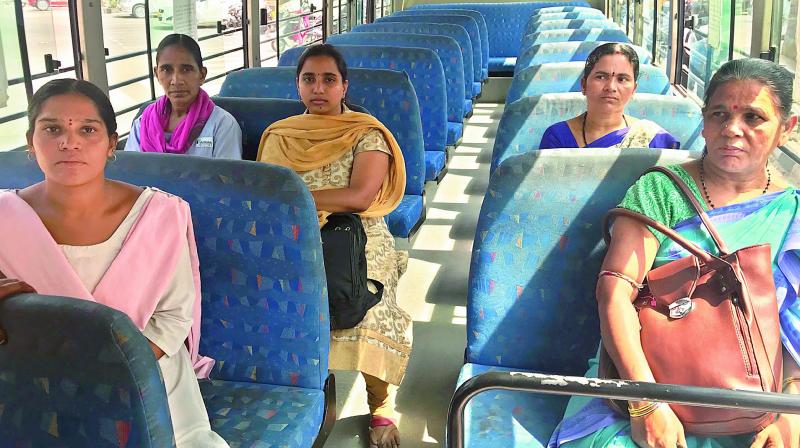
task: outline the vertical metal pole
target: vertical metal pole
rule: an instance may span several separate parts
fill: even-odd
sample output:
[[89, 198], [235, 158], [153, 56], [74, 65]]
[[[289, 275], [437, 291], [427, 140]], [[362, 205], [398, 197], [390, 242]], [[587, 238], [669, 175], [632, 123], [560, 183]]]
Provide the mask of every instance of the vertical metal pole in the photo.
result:
[[104, 42], [101, 5], [99, 1], [89, 0], [79, 0], [77, 4], [77, 25], [81, 32], [80, 45], [81, 60], [76, 62], [76, 67], [79, 63], [83, 65], [83, 78], [91, 82], [108, 94], [109, 87], [105, 61], [106, 56]]
[[280, 13], [280, 0], [275, 0], [276, 7], [275, 11], [276, 11], [275, 33], [276, 51], [276, 57], [279, 61], [280, 58], [282, 47], [280, 40], [280, 18], [281, 20]]
[[24, 18], [21, 2], [17, 1], [14, 2], [18, 42], [20, 52], [22, 69], [27, 99], [29, 103], [33, 95], [32, 76], [30, 68], [30, 64], [26, 37], [25, 33]]
[[248, 31], [250, 28], [250, 21], [249, 19], [250, 15], [249, 6], [252, 0], [241, 0], [241, 30], [243, 42], [242, 48], [243, 52], [243, 65], [246, 69], [250, 64], [249, 58], [250, 50], [250, 44], [251, 38]]
[[245, 67], [261, 67], [261, 20], [259, 0], [245, 0], [244, 3], [248, 13], [247, 20], [245, 20], [244, 13], [242, 19], [243, 33], [248, 39], [245, 45], [246, 50], [245, 61]]
[[684, 43], [683, 34], [685, 26], [685, 0], [678, 0], [677, 3], [678, 7], [677, 16], [677, 32], [674, 38], [677, 44], [672, 47], [676, 49], [673, 59], [675, 61], [674, 74], [674, 78], [671, 82], [680, 84], [682, 80], [683, 54], [684, 50]]
[[72, 45], [74, 65], [77, 79], [84, 79], [84, 73], [83, 66], [80, 62], [81, 57], [80, 46], [80, 33], [78, 25], [78, 14], [77, 5], [75, 0], [70, 0], [68, 3], [68, 10], [70, 25], [70, 32]]
[[330, 28], [330, 24], [329, 21], [331, 16], [330, 12], [331, 2], [328, 0], [323, 0], [323, 4], [322, 11], [323, 9], [322, 26], [322, 38], [323, 42], [326, 42], [328, 37], [328, 32]]
[[145, 0], [144, 4], [145, 6], [145, 19], [147, 59], [149, 80], [151, 95], [151, 100], [155, 100], [156, 96], [155, 85], [154, 64], [151, 29], [150, 24], [150, 15], [149, 0]]
[[653, 32], [652, 51], [654, 64], [657, 63], [658, 37], [658, 0], [653, 0], [653, 21], [652, 34]]

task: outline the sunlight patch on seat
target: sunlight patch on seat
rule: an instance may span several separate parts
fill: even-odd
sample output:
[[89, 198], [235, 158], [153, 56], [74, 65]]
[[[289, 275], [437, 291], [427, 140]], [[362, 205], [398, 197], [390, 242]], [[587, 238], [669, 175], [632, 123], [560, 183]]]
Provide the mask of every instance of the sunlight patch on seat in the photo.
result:
[[399, 306], [411, 315], [413, 321], [418, 322], [431, 322], [436, 305], [427, 302], [429, 290], [441, 267], [440, 264], [430, 262], [410, 257], [407, 271], [401, 278], [398, 285], [397, 297]]

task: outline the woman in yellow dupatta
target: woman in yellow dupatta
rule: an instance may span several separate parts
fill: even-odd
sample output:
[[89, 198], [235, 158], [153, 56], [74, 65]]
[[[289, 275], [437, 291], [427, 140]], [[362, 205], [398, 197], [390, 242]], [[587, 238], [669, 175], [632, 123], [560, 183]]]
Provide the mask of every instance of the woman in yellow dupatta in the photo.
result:
[[350, 111], [344, 102], [347, 85], [347, 67], [340, 53], [332, 45], [322, 44], [308, 48], [299, 60], [296, 85], [308, 112], [276, 122], [265, 130], [260, 143], [258, 160], [291, 168], [299, 174], [313, 194], [322, 227], [329, 213], [350, 212], [360, 214], [367, 237], [366, 252], [368, 277], [384, 284], [382, 299], [355, 328], [331, 331], [330, 369], [359, 370], [365, 378], [371, 418], [370, 427], [370, 447], [394, 448], [399, 446], [399, 434], [394, 417], [394, 398], [405, 373], [411, 350], [412, 337], [410, 316], [396, 304], [397, 284], [407, 265], [407, 253], [395, 251], [394, 240], [383, 218], [399, 204], [405, 189], [405, 165], [399, 146], [389, 130], [373, 117], [367, 114]]

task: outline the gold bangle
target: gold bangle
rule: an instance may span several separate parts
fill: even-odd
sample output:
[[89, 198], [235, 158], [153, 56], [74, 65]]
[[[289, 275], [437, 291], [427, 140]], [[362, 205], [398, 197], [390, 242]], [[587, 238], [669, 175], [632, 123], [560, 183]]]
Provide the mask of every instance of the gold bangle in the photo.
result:
[[636, 408], [629, 405], [628, 408], [630, 418], [640, 418], [645, 417], [655, 412], [663, 403], [657, 402], [650, 402], [642, 407]]
[[784, 378], [782, 390], [784, 389], [791, 384], [800, 382], [800, 377], [789, 377], [785, 379]]

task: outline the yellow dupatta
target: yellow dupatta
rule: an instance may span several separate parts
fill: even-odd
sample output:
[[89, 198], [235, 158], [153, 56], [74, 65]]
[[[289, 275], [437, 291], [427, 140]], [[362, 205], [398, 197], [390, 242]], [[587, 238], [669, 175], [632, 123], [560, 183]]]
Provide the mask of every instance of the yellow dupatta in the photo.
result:
[[[404, 160], [400, 147], [391, 132], [379, 121], [368, 113], [348, 112], [333, 116], [309, 114], [296, 115], [276, 122], [269, 126], [262, 135], [256, 160], [288, 167], [300, 173], [326, 166], [339, 159], [354, 147], [367, 132], [374, 129], [381, 131], [391, 151], [392, 158], [390, 162], [389, 170], [375, 199], [365, 211], [358, 213], [361, 217], [382, 217], [394, 210], [403, 198], [406, 181], [406, 176]], [[320, 227], [327, 221], [328, 212], [318, 211]]]

